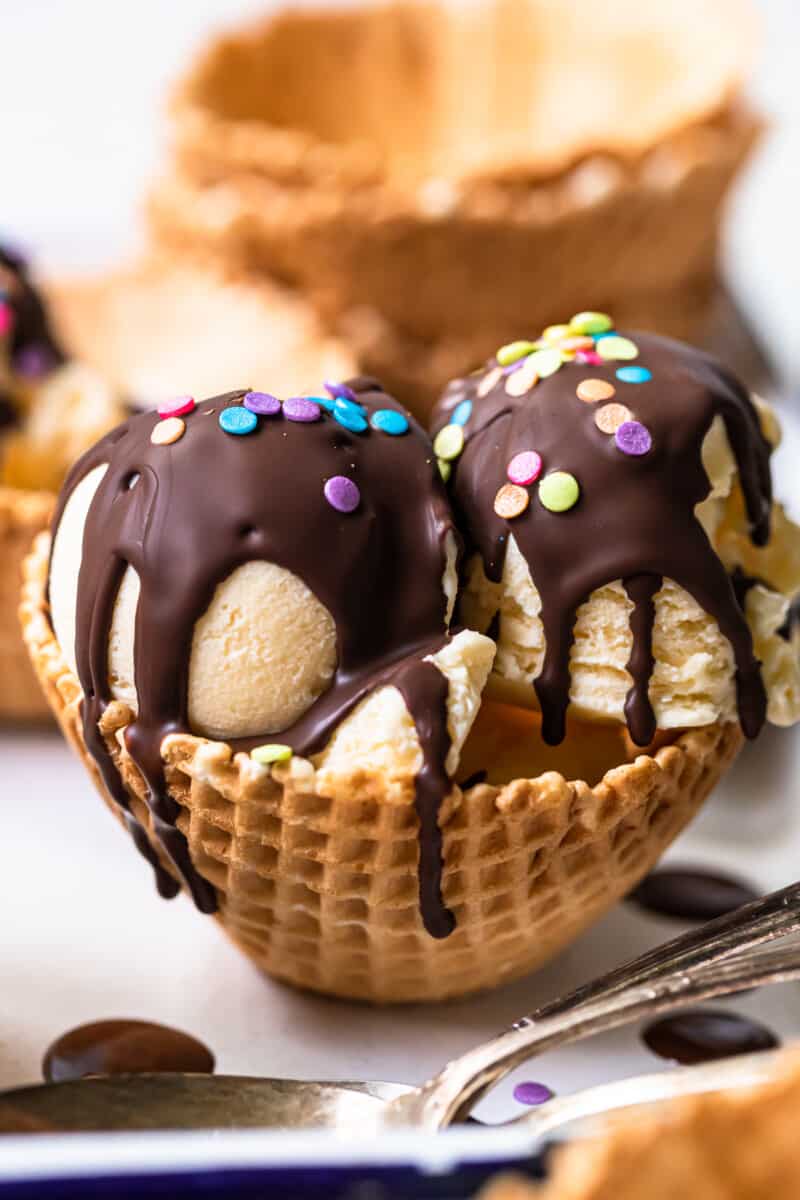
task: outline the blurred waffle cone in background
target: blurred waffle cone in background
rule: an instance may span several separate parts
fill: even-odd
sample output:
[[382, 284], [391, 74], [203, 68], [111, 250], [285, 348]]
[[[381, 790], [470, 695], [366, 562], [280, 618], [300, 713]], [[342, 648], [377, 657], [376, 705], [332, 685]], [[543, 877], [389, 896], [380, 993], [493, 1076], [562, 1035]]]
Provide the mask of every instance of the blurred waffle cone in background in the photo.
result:
[[[285, 766], [258, 768], [246, 754], [233, 756], [229, 745], [188, 735], [172, 735], [161, 744], [169, 793], [181, 808], [176, 824], [187, 839], [193, 865], [217, 890], [221, 926], [261, 969], [294, 985], [336, 995], [379, 1002], [442, 1000], [498, 985], [523, 975], [560, 950], [639, 882], [694, 814], [735, 757], [742, 739], [738, 724], [726, 723], [684, 733], [645, 754], [635, 749], [618, 726], [578, 726], [542, 768], [535, 756], [543, 751], [534, 714], [484, 704], [462, 754], [459, 780], [442, 807], [444, 901], [457, 918], [455, 933], [440, 941], [425, 932], [419, 908], [419, 838], [412, 770], [405, 777], [356, 766], [349, 771], [295, 757]], [[44, 534], [27, 562], [22, 611], [23, 632], [37, 673], [62, 728], [114, 813], [82, 736], [79, 683], [65, 663], [51, 630], [46, 598], [49, 538]], [[121, 774], [136, 817], [148, 829], [154, 851], [162, 853], [153, 835], [144, 782], [123, 747], [122, 732], [133, 714], [116, 700], [106, 710], [100, 727]], [[486, 782], [470, 783], [469, 776], [488, 766]], [[570, 770], [572, 783], [559, 770]]]
[[35, 536], [47, 524], [55, 497], [49, 493], [0, 486], [0, 610], [0, 663], [2, 667], [2, 684], [0, 688], [0, 719], [25, 722], [42, 720], [50, 715], [39, 684], [31, 667], [29, 656], [20, 635], [17, 614], [23, 563]]
[[74, 352], [93, 365], [128, 394], [133, 403], [146, 404], [169, 395], [190, 393], [209, 395], [238, 385], [255, 386], [264, 378], [285, 395], [317, 390], [324, 378], [342, 378], [355, 372], [355, 361], [340, 341], [323, 333], [313, 312], [295, 295], [276, 283], [265, 283], [257, 289], [226, 280], [218, 268], [197, 263], [175, 263], [154, 255], [137, 265], [100, 278], [51, 284], [48, 294], [53, 317], [65, 341]]
[[536, 0], [486, 0], [478, 4], [401, 4], [312, 12], [288, 12], [213, 42], [184, 79], [173, 106], [173, 164], [151, 193], [150, 214], [157, 241], [175, 254], [213, 255], [227, 273], [248, 275], [252, 285], [276, 277], [300, 287], [329, 327], [349, 337], [362, 365], [403, 390], [405, 400], [421, 409], [449, 376], [481, 360], [510, 337], [544, 326], [553, 311], [572, 312], [586, 304], [615, 313], [621, 326], [650, 328], [696, 341], [702, 339], [717, 287], [717, 240], [722, 200], [758, 135], [760, 124], [740, 95], [755, 40], [749, 7], [738, 0], [679, 0], [667, 6], [652, 0], [610, 0], [597, 10]]
[[497, 1180], [480, 1193], [480, 1200], [670, 1200], [682, 1195], [697, 1200], [795, 1200], [800, 1193], [800, 1155], [798, 1151], [796, 1114], [800, 1103], [800, 1051], [796, 1048], [785, 1051], [776, 1067], [774, 1080], [756, 1088], [723, 1092], [664, 1105], [651, 1115], [616, 1116], [605, 1136], [581, 1140], [557, 1153], [550, 1181], [540, 1187], [513, 1176]]

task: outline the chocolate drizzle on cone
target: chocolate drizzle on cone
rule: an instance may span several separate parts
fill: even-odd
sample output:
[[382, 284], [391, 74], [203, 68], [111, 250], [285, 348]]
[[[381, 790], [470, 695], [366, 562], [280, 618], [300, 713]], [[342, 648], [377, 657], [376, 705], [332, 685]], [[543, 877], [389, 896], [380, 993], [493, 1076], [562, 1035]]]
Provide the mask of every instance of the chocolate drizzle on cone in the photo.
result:
[[[487, 578], [501, 580], [509, 536], [514, 537], [540, 596], [545, 642], [544, 663], [534, 685], [542, 712], [543, 739], [553, 745], [563, 739], [570, 688], [570, 657], [578, 608], [598, 588], [622, 579], [634, 604], [631, 623], [635, 643], [628, 668], [634, 681], [624, 709], [633, 740], [646, 746], [656, 729], [647, 690], [653, 666], [654, 597], [664, 577], [676, 581], [714, 618], [734, 650], [739, 717], [746, 736], [755, 737], [765, 721], [766, 696], [749, 629], [728, 576], [694, 511], [711, 490], [702, 459], [703, 443], [715, 417], [721, 417], [737, 464], [753, 542], [762, 546], [769, 538], [772, 500], [768, 445], [748, 393], [718, 362], [689, 346], [650, 334], [633, 334], [641, 364], [653, 374], [647, 382], [630, 384], [616, 380], [617, 362], [590, 365], [570, 361], [519, 398], [507, 395], [505, 372], [483, 397], [481, 384], [496, 365], [449, 386], [434, 413], [432, 431], [438, 432], [465, 398], [472, 401], [463, 454], [453, 466], [451, 492], [463, 532], [482, 558]], [[497, 516], [492, 503], [513, 456], [533, 449], [543, 458], [543, 477], [554, 470], [572, 473], [580, 483], [580, 500], [567, 512], [551, 513], [540, 503], [533, 488], [529, 508], [511, 521]], [[585, 379], [601, 379], [615, 386], [616, 396], [650, 432], [653, 447], [644, 455], [626, 455], [594, 424], [598, 406], [578, 399], [575, 389]]]
[[[242, 402], [243, 390], [204, 401], [186, 419], [186, 434], [171, 446], [152, 445], [150, 435], [159, 418], [153, 412], [136, 415], [106, 437], [76, 464], [63, 490], [53, 531], [74, 488], [95, 466], [108, 465], [88, 512], [78, 586], [76, 656], [82, 691], [85, 741], [140, 850], [156, 869], [161, 894], [174, 895], [181, 879], [203, 912], [216, 909], [215, 889], [197, 872], [176, 821], [180, 810], [167, 789], [160, 747], [167, 734], [191, 731], [188, 716], [188, 678], [194, 625], [208, 607], [218, 586], [241, 564], [267, 560], [297, 574], [332, 615], [337, 628], [338, 664], [332, 683], [292, 727], [229, 743], [235, 751], [248, 751], [275, 733], [300, 756], [321, 752], [340, 721], [375, 688], [397, 686], [415, 722], [424, 761], [416, 781], [416, 805], [420, 820], [420, 903], [425, 926], [434, 937], [447, 936], [455, 923], [442, 901], [440, 805], [451, 785], [444, 766], [450, 744], [447, 728], [447, 679], [433, 664], [421, 661], [445, 645], [445, 537], [453, 528], [449, 505], [426, 437], [415, 424], [405, 436], [392, 437], [372, 429], [354, 435], [325, 412], [317, 423], [292, 422], [282, 416], [261, 419], [255, 432], [238, 438], [219, 428], [219, 411]], [[116, 598], [127, 566], [136, 570], [140, 583], [135, 632], [135, 678], [139, 711], [124, 733], [127, 749], [148, 786], [151, 829], [172, 869], [165, 871], [131, 808], [127, 792], [98, 725], [112, 697], [108, 673], [109, 636]], [[362, 497], [356, 512], [342, 514], [323, 497], [324, 481], [340, 473], [354, 480]], [[359, 401], [369, 410], [400, 407], [369, 381], [360, 381]]]

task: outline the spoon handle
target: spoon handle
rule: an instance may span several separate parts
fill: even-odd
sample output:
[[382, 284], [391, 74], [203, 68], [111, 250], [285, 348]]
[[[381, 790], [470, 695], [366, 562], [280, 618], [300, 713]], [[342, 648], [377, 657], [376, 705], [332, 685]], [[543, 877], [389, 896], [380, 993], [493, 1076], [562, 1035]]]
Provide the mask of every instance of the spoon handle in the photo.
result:
[[537, 1053], [645, 1017], [668, 1012], [686, 1005], [800, 975], [800, 948], [785, 945], [770, 951], [769, 944], [800, 929], [800, 884], [794, 884], [671, 941], [526, 1018], [500, 1036], [455, 1060], [419, 1091], [390, 1105], [385, 1120], [440, 1129], [466, 1114], [478, 1098], [513, 1069]]

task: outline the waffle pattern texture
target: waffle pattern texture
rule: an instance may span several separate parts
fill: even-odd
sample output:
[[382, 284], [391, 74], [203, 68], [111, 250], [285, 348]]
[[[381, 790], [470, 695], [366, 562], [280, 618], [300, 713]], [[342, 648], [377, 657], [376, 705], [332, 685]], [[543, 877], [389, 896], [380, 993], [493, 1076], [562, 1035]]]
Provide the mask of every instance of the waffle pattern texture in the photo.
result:
[[50, 719], [51, 713], [33, 670], [21, 636], [17, 614], [23, 563], [35, 536], [46, 527], [55, 499], [52, 494], [0, 486], [0, 631], [0, 722], [40, 722]]
[[[265, 971], [292, 984], [329, 994], [378, 1002], [433, 1001], [486, 989], [525, 974], [560, 950], [636, 884], [691, 818], [734, 758], [742, 742], [738, 725], [728, 723], [686, 733], [673, 744], [609, 771], [595, 788], [551, 772], [534, 779], [518, 779], [501, 788], [480, 784], [463, 793], [456, 786], [443, 806], [444, 898], [458, 920], [455, 934], [439, 942], [425, 933], [418, 909], [418, 822], [412, 802], [413, 786], [389, 788], [381, 776], [362, 771], [338, 779], [322, 795], [311, 762], [296, 757], [286, 767], [262, 768], [226, 745], [186, 735], [168, 736], [162, 747], [170, 793], [182, 807], [178, 825], [187, 838], [195, 867], [217, 888], [220, 923], [232, 939]], [[79, 683], [66, 666], [50, 629], [45, 594], [50, 537], [43, 535], [27, 562], [21, 616], [27, 645], [37, 673], [63, 730], [103, 793], [96, 768], [82, 744]], [[121, 735], [132, 713], [117, 701], [107, 708], [100, 727], [121, 771], [136, 816], [149, 826], [143, 781], [123, 747]]]

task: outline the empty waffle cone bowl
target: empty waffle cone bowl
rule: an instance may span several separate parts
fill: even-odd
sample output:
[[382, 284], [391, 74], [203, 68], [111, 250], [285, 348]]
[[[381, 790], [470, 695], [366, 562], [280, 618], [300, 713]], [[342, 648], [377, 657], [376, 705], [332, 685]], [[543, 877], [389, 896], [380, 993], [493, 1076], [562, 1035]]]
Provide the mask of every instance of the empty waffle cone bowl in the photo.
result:
[[[543, 774], [523, 749], [540, 745], [533, 714], [485, 703], [463, 752], [459, 776], [439, 814], [443, 841], [443, 898], [456, 920], [455, 932], [440, 940], [426, 933], [419, 910], [419, 829], [414, 803], [414, 777], [392, 778], [364, 769], [343, 776], [317, 771], [309, 760], [296, 757], [283, 766], [262, 767], [225, 744], [183, 734], [166, 737], [161, 746], [169, 794], [178, 806], [177, 828], [186, 839], [193, 866], [216, 890], [219, 922], [231, 938], [264, 972], [297, 986], [333, 995], [376, 1002], [434, 1001], [489, 988], [521, 976], [557, 953], [634, 886], [692, 817], [736, 755], [742, 741], [738, 725], [729, 722], [685, 733], [647, 754], [633, 750], [621, 729], [599, 726], [577, 728]], [[28, 559], [21, 612], [24, 634], [34, 667], [58, 721], [112, 810], [122, 815], [106, 792], [83, 740], [80, 684], [65, 663], [51, 629], [46, 594], [49, 536], [41, 535]], [[152, 851], [161, 856], [142, 778], [128, 756], [121, 736], [132, 712], [116, 700], [104, 712], [100, 726], [135, 815], [148, 832]], [[594, 783], [568, 778], [551, 766], [569, 762]], [[469, 783], [479, 763], [485, 782]]]
[[581, 8], [534, 0], [487, 0], [479, 4], [409, 3], [281, 13], [258, 26], [214, 41], [185, 78], [173, 106], [173, 165], [153, 190], [149, 214], [160, 242], [172, 248], [212, 251], [228, 268], [266, 273], [300, 285], [329, 323], [362, 323], [377, 314], [392, 341], [429, 346], [462, 342], [475, 362], [531, 323], [545, 325], [551, 311], [574, 311], [583, 303], [620, 313], [634, 328], [674, 310], [676, 337], [696, 332], [714, 292], [717, 233], [722, 200], [759, 133], [760, 123], [739, 96], [755, 42], [750, 10], [736, 0], [680, 1], [666, 7], [651, 0], [611, 0], [598, 22]]

